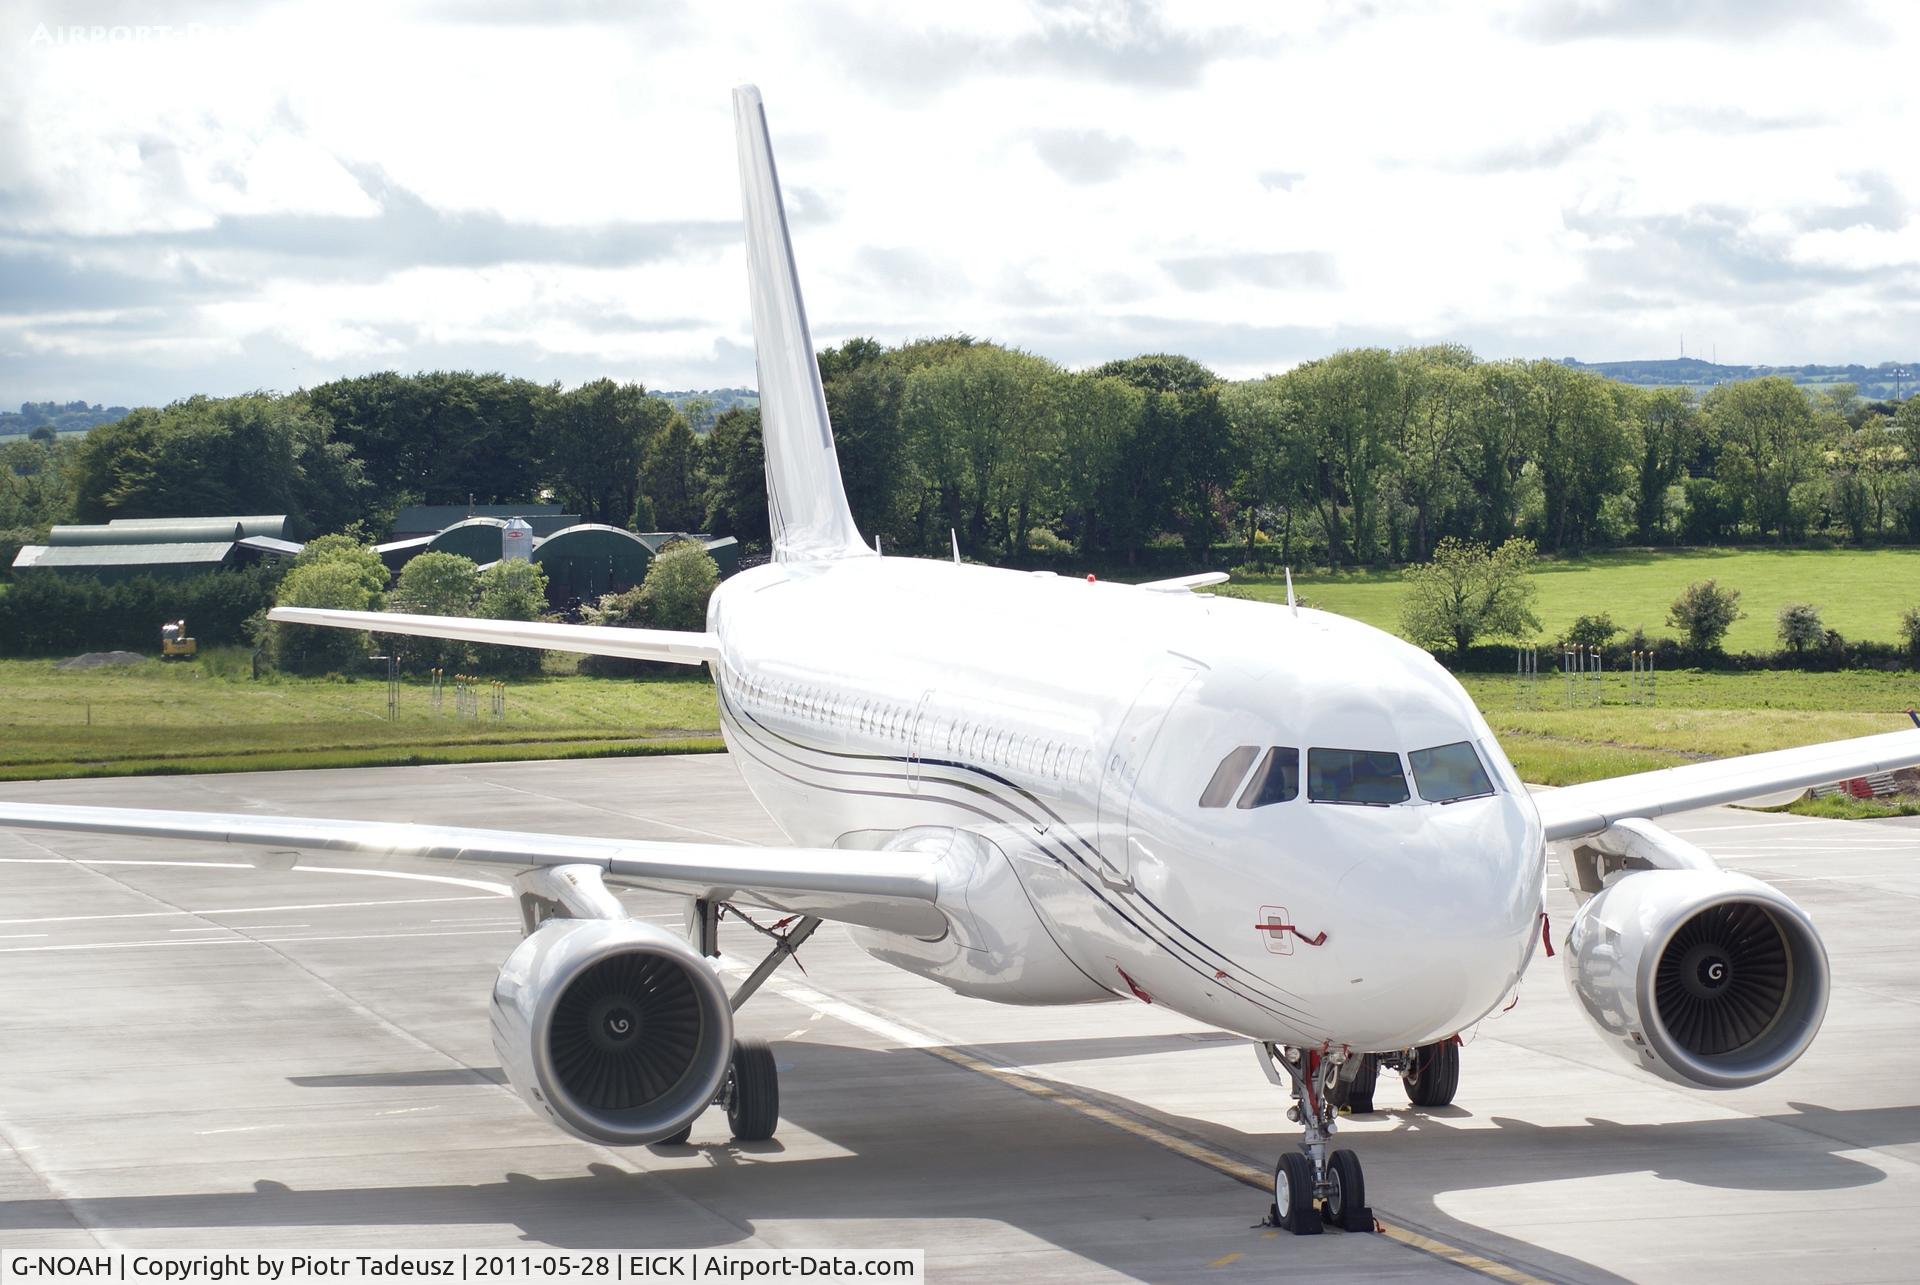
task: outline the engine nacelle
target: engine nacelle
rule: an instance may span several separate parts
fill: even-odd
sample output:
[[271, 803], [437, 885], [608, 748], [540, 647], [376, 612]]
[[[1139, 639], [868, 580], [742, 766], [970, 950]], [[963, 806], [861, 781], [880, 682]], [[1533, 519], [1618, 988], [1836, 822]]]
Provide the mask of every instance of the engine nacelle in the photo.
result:
[[494, 1046], [511, 1084], [529, 1106], [570, 1133], [591, 1141], [620, 1145], [646, 1144], [672, 1134], [711, 1104], [727, 1070], [732, 1050], [732, 1014], [728, 996], [710, 965], [679, 937], [646, 923], [622, 919], [554, 919], [525, 938], [504, 963], [492, 991], [491, 1018]]
[[1630, 1061], [1674, 1083], [1717, 1089], [1741, 1088], [1767, 1080], [1788, 1068], [1809, 1046], [1822, 1023], [1829, 991], [1828, 961], [1822, 941], [1807, 915], [1787, 897], [1752, 877], [1716, 870], [1651, 870], [1618, 875], [1582, 906], [1568, 935], [1565, 965], [1569, 986], [1583, 1010], [1609, 1044]]

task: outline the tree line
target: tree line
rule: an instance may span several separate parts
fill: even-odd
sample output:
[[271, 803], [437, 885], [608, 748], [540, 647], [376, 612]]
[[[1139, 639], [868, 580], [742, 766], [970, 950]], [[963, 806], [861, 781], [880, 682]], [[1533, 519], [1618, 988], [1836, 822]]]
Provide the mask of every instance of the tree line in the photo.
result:
[[[1153, 353], [1074, 372], [1034, 355], [959, 335], [888, 346], [858, 338], [818, 354], [849, 500], [863, 532], [891, 551], [941, 553], [955, 532], [969, 557], [1023, 560], [1059, 556], [1130, 564], [1150, 549], [1190, 560], [1357, 567], [1426, 561], [1447, 537], [1498, 547], [1517, 535], [1554, 554], [1620, 545], [1920, 541], [1920, 402], [1864, 402], [1845, 384], [1811, 394], [1776, 376], [1723, 385], [1707, 392], [1633, 387], [1554, 361], [1480, 361], [1463, 346], [1347, 350], [1267, 378], [1228, 383], [1189, 357]], [[374, 373], [292, 393], [195, 398], [134, 412], [75, 441], [19, 441], [0, 448], [0, 540], [20, 541], [53, 521], [288, 511], [304, 536], [361, 526], [377, 533], [405, 503], [503, 503], [548, 496], [591, 521], [639, 529], [706, 530], [763, 546], [768, 535], [757, 408], [689, 408], [706, 430], [639, 384], [603, 379], [569, 390], [488, 372]]]

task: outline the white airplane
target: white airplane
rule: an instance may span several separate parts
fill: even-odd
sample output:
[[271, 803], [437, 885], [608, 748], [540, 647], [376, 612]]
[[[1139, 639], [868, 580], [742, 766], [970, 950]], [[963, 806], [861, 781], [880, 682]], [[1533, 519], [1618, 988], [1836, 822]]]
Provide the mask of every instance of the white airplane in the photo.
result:
[[[283, 608], [276, 621], [708, 665], [731, 756], [793, 846], [760, 848], [268, 816], [0, 804], [0, 825], [255, 845], [284, 867], [304, 851], [381, 863], [442, 862], [498, 869], [519, 891], [527, 934], [502, 966], [490, 1000], [494, 1044], [513, 1086], [532, 1109], [578, 1137], [619, 1145], [681, 1140], [708, 1105], [724, 1105], [735, 1137], [771, 1136], [780, 1098], [768, 1046], [734, 1037], [734, 1012], [822, 921], [838, 921], [877, 958], [972, 997], [1027, 1006], [1133, 1000], [1161, 1005], [1252, 1041], [1267, 1078], [1290, 1091], [1304, 1141], [1278, 1159], [1274, 1220], [1295, 1233], [1372, 1228], [1358, 1158], [1331, 1146], [1341, 1105], [1369, 1110], [1379, 1068], [1398, 1071], [1415, 1106], [1450, 1103], [1459, 1080], [1459, 1034], [1505, 1002], [1548, 932], [1542, 894], [1551, 842], [1582, 905], [1563, 945], [1571, 991], [1606, 1042], [1650, 1074], [1709, 1089], [1747, 1086], [1783, 1072], [1810, 1045], [1825, 1012], [1829, 969], [1819, 933], [1793, 901], [1650, 823], [1663, 814], [1920, 762], [1920, 731], [1906, 731], [1650, 772], [1530, 795], [1463, 687], [1422, 649], [1336, 614], [1194, 594], [1211, 576], [1135, 586], [875, 554], [860, 537], [846, 502], [757, 89], [734, 91], [774, 557], [717, 588], [704, 633]], [[722, 916], [786, 915], [761, 965], [730, 995], [713, 967]], [[616, 888], [676, 893], [688, 904], [686, 937], [626, 916]]]

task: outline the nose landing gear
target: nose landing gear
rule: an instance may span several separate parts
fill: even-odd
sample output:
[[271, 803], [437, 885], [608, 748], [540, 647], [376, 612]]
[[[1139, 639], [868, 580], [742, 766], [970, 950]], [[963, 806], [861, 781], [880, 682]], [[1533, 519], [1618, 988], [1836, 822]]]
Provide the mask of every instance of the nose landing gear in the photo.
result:
[[1272, 1084], [1289, 1089], [1293, 1099], [1287, 1118], [1302, 1125], [1304, 1135], [1298, 1151], [1283, 1154], [1275, 1168], [1272, 1224], [1297, 1235], [1318, 1234], [1327, 1223], [1347, 1231], [1366, 1232], [1375, 1229], [1371, 1210], [1366, 1203], [1364, 1177], [1358, 1158], [1351, 1150], [1330, 1148], [1339, 1110], [1333, 1095], [1348, 1054], [1326, 1050], [1294, 1049], [1263, 1042], [1255, 1046], [1261, 1068]]

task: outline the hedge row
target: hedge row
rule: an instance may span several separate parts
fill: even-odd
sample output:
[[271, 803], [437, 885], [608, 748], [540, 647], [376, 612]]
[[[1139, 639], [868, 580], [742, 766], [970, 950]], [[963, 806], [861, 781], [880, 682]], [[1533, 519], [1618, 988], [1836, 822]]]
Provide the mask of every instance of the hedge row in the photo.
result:
[[184, 578], [138, 577], [108, 584], [95, 579], [40, 573], [17, 576], [0, 595], [0, 654], [15, 656], [69, 655], [92, 651], [123, 650], [149, 654], [158, 653], [161, 625], [185, 617], [189, 633], [205, 646], [251, 644], [247, 620], [271, 605], [281, 568], [257, 567]]

